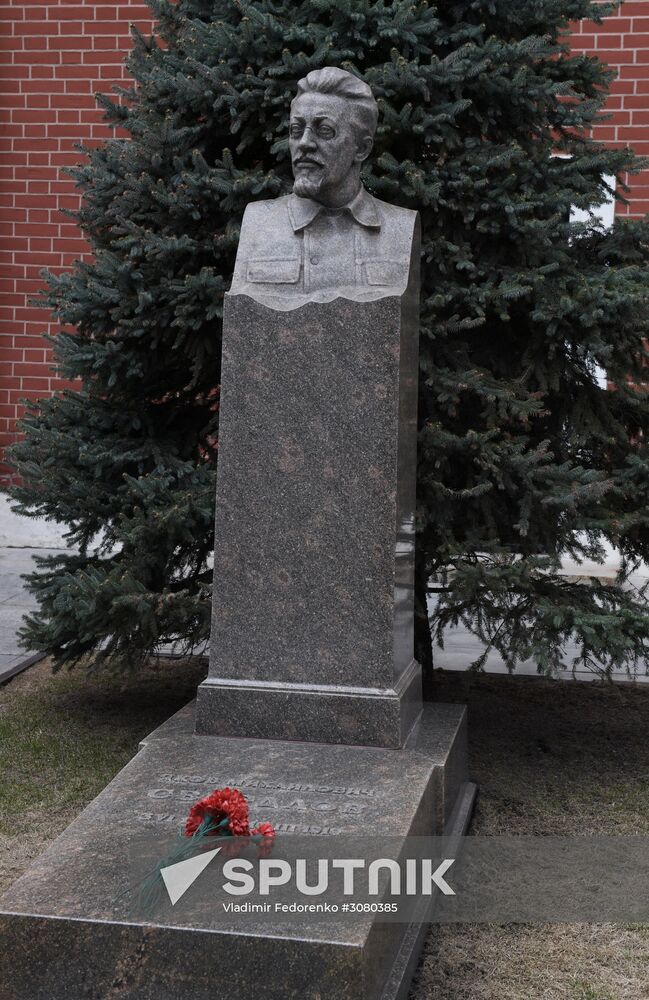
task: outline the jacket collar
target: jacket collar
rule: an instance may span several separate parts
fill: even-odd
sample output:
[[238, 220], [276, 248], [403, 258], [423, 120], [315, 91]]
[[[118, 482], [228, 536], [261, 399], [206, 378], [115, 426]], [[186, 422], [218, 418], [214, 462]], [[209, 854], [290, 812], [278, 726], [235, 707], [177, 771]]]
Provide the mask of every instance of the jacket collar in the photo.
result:
[[[381, 229], [381, 222], [374, 198], [362, 186], [353, 200], [340, 211], [349, 211], [356, 222], [368, 228]], [[288, 209], [290, 221], [295, 232], [307, 227], [321, 212], [326, 210], [324, 206], [312, 199], [299, 197], [292, 193], [289, 197]]]

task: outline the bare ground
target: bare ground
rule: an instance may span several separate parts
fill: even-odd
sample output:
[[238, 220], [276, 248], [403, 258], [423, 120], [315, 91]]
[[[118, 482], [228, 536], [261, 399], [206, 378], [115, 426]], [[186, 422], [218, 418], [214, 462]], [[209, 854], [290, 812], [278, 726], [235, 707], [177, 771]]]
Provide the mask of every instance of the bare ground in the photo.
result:
[[52, 674], [49, 661], [41, 661], [0, 688], [0, 893], [24, 871], [32, 861], [104, 787], [137, 751], [139, 741], [194, 696], [197, 685], [206, 671], [200, 660], [152, 660], [144, 671], [136, 675], [94, 675], [83, 669]]

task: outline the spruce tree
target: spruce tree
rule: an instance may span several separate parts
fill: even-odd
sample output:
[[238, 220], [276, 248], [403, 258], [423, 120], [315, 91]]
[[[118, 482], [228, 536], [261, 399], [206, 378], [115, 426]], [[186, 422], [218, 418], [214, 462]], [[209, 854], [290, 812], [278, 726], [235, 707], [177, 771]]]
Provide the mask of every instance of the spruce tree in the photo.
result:
[[[557, 574], [561, 556], [601, 558], [605, 541], [619, 546], [628, 567], [649, 555], [649, 407], [641, 390], [649, 325], [647, 278], [649, 227], [643, 222], [619, 222], [612, 231], [570, 221], [571, 206], [588, 210], [608, 197], [604, 176], [636, 171], [640, 163], [629, 149], [607, 149], [590, 138], [613, 76], [597, 59], [569, 52], [568, 21], [584, 17], [599, 21], [612, 10], [590, 0], [451, 0], [436, 4], [410, 0], [149, 0], [158, 24], [152, 39], [133, 31], [134, 47], [126, 62], [135, 84], [114, 98], [99, 96], [108, 123], [125, 131], [88, 154], [73, 174], [84, 195], [78, 219], [96, 256], [61, 276], [49, 276], [45, 301], [62, 323], [53, 345], [57, 367], [80, 388], [31, 406], [12, 456], [24, 480], [16, 496], [22, 508], [66, 525], [79, 553], [46, 558], [29, 583], [40, 604], [23, 632], [29, 646], [51, 651], [58, 666], [88, 653], [135, 663], [159, 643], [178, 636], [193, 644], [209, 633], [210, 566], [218, 443], [218, 401], [222, 302], [232, 271], [242, 213], [249, 200], [277, 197], [291, 189], [286, 118], [297, 80], [322, 65], [342, 66], [369, 82], [382, 110], [375, 149], [364, 175], [365, 185], [379, 198], [421, 211], [423, 225], [417, 562], [418, 655], [430, 663], [430, 642], [424, 610], [426, 580], [433, 579], [438, 596], [434, 633], [462, 620], [514, 664], [529, 655], [548, 673], [560, 662], [562, 644], [573, 636], [585, 663], [632, 664], [649, 646], [649, 618], [641, 597], [623, 583], [582, 585]], [[615, 391], [599, 386], [596, 366], [605, 369]]]

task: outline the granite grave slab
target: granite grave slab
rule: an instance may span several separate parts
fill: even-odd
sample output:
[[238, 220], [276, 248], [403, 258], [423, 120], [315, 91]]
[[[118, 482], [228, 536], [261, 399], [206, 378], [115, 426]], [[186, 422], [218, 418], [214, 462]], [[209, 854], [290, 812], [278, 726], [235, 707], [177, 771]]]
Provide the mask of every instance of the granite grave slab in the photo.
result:
[[[0, 979], [2, 1000], [106, 1000], [117, 997], [132, 1000], [215, 1000], [224, 982], [230, 994], [253, 993], [260, 1000], [363, 1000], [396, 998], [420, 928], [378, 922], [374, 915], [360, 915], [358, 921], [284, 921], [276, 917], [265, 927], [252, 930], [242, 919], [217, 917], [209, 880], [198, 880], [182, 908], [173, 909], [167, 899], [151, 917], [135, 911], [127, 893], [166, 854], [193, 801], [215, 787], [234, 786], [244, 791], [251, 804], [251, 815], [272, 821], [279, 837], [353, 838], [379, 826], [385, 835], [399, 838], [442, 832], [449, 824], [457, 799], [465, 797], [460, 826], [466, 825], [472, 802], [471, 787], [466, 785], [466, 717], [460, 705], [429, 705], [404, 750], [198, 736], [193, 733], [194, 717], [190, 706], [148, 737], [137, 755], [0, 900]], [[34, 955], [45, 974], [34, 974]]]

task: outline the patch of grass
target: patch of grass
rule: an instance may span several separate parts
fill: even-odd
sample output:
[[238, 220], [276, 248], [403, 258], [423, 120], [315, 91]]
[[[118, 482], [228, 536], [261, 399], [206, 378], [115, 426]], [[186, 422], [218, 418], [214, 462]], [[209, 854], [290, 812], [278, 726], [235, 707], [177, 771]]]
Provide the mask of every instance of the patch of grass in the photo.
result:
[[179, 660], [152, 660], [143, 672], [133, 676], [96, 674], [80, 669], [52, 674], [48, 661], [39, 663], [0, 688], [0, 891], [8, 886], [55, 835], [61, 832], [86, 804], [94, 798], [137, 751], [139, 741], [192, 698], [205, 672], [205, 664], [197, 659]]
[[579, 981], [574, 981], [573, 985], [574, 993], [574, 1000], [618, 1000], [607, 988], [603, 990], [590, 984]]
[[[437, 700], [469, 704], [470, 772], [481, 788], [472, 831], [477, 834], [578, 835], [648, 835], [649, 827], [649, 685], [611, 687], [596, 683], [575, 683], [489, 675], [475, 676], [438, 672], [436, 692]], [[510, 925], [469, 924], [432, 927], [410, 1000], [646, 1000], [649, 996], [649, 928], [642, 925]]]

